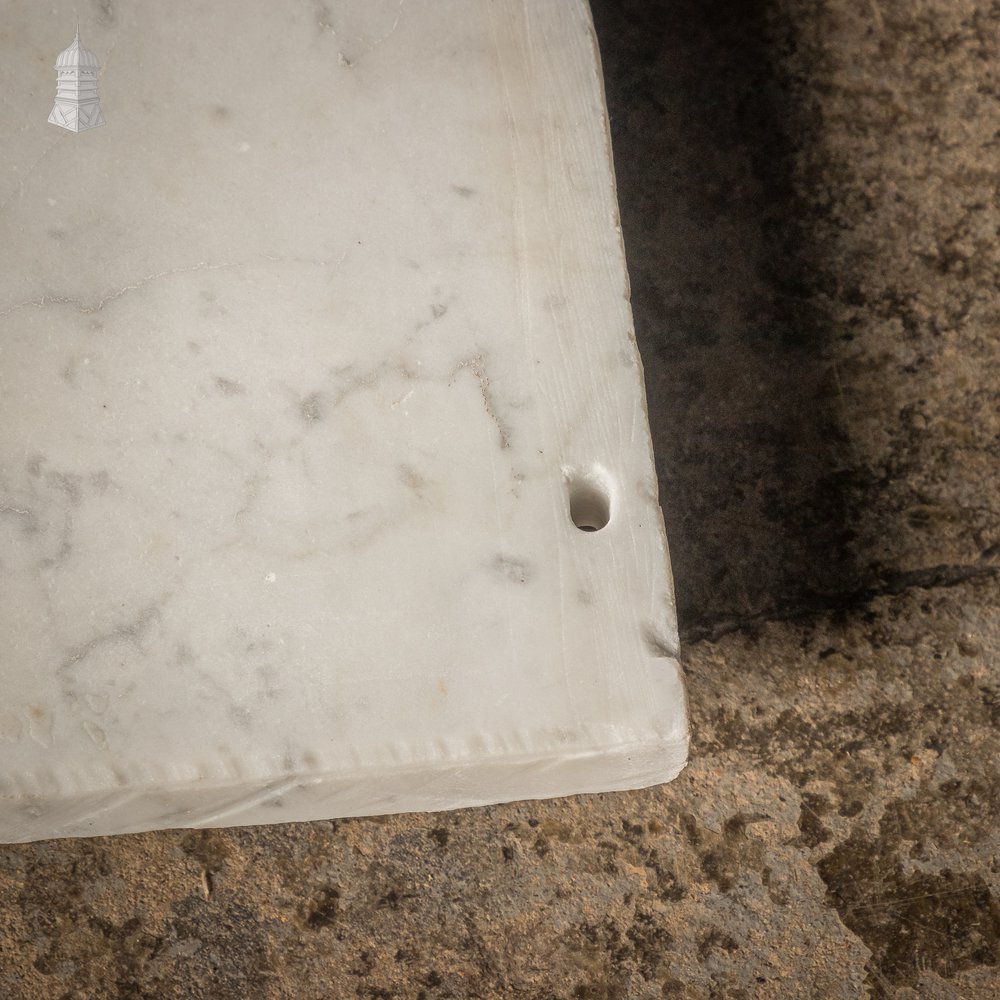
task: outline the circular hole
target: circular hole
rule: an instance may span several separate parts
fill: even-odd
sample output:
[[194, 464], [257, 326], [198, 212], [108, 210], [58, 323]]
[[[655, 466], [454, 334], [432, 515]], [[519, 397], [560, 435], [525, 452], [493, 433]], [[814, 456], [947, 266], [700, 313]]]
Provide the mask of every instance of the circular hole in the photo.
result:
[[591, 481], [570, 481], [569, 486], [570, 517], [578, 529], [589, 532], [598, 531], [607, 525], [610, 519], [610, 501], [607, 491], [598, 484]]

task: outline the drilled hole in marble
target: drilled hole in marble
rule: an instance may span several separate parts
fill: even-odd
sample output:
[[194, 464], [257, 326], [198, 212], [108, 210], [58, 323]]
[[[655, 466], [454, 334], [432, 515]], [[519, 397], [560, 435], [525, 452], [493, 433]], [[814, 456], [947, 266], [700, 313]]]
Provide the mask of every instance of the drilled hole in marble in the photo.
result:
[[607, 490], [598, 482], [592, 479], [577, 478], [569, 481], [570, 516], [576, 527], [583, 531], [592, 532], [602, 530], [610, 521], [610, 498]]

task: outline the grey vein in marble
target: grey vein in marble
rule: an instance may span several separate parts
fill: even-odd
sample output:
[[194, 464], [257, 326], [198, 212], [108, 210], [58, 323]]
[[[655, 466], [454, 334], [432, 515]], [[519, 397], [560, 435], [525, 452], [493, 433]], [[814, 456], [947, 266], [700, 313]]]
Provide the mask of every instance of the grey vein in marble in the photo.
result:
[[424, 809], [635, 786], [670, 779], [684, 763], [686, 731], [671, 583], [627, 292], [599, 68], [583, 0], [290, 3], [122, 2], [80, 27], [99, 61], [104, 128], [55, 135], [47, 120], [53, 62], [75, 21], [75, 8], [1, 3], [0, 125], [7, 165], [0, 178], [0, 744], [0, 841]]

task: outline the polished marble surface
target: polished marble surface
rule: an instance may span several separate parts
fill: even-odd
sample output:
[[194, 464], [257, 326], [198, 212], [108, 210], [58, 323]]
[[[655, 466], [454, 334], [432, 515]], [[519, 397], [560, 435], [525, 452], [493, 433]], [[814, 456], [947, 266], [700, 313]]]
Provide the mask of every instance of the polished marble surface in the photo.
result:
[[2, 3], [0, 241], [0, 840], [401, 811], [636, 786], [670, 779], [684, 763], [686, 730], [670, 576], [630, 313], [599, 66], [584, 2], [205, 4], [118, 3], [111, 18], [80, 21], [81, 40], [97, 56], [104, 127], [76, 134], [46, 123], [55, 91], [54, 61], [77, 27], [72, 9]]

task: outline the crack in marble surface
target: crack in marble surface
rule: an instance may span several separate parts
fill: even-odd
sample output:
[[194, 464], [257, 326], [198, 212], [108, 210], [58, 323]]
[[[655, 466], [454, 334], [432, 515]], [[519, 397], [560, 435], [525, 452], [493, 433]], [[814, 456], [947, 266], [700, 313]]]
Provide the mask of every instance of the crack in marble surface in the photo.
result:
[[495, 425], [499, 435], [500, 448], [505, 449], [511, 448], [511, 431], [505, 422], [501, 420], [496, 411], [495, 401], [485, 363], [482, 354], [460, 360], [451, 373], [451, 379], [455, 378], [460, 371], [468, 371], [478, 383], [484, 407], [489, 417]]

